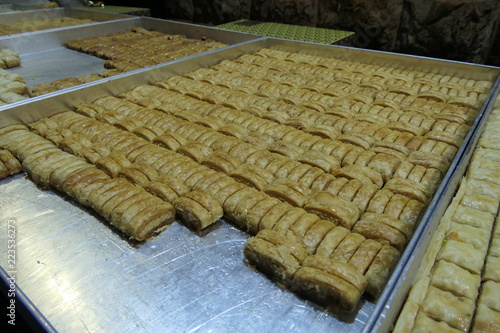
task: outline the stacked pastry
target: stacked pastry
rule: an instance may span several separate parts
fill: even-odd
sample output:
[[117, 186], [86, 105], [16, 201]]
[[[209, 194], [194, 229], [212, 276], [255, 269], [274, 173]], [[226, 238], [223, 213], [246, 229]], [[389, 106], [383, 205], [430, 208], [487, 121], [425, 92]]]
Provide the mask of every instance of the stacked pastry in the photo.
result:
[[28, 92], [28, 89], [23, 78], [19, 75], [0, 68], [0, 106], [4, 104], [11, 103], [25, 99], [24, 95]]
[[203, 38], [199, 40], [186, 37], [182, 35], [174, 35], [153, 31], [138, 27], [129, 31], [87, 38], [87, 39], [71, 41], [66, 43], [66, 47], [82, 52], [90, 54], [106, 60], [105, 67], [117, 69], [124, 72], [130, 71], [170, 61], [195, 54], [226, 46], [226, 44]]
[[[178, 216], [189, 226], [197, 230], [205, 228], [222, 217], [254, 236], [245, 245], [244, 253], [248, 263], [298, 293], [319, 303], [353, 311], [364, 292], [375, 296], [379, 293], [438, 185], [474, 119], [490, 87], [490, 83], [395, 69], [300, 54], [264, 49], [253, 55], [245, 55], [233, 61], [224, 61], [210, 69], [202, 69], [152, 85], [140, 86], [118, 97], [106, 97], [76, 108], [76, 112], [65, 112], [30, 125], [32, 132], [45, 138], [63, 150], [99, 168], [107, 177], [124, 179], [173, 205]], [[28, 154], [15, 146], [17, 156], [23, 163]], [[39, 183], [38, 168], [27, 170]]]
[[500, 124], [500, 98], [489, 118], [484, 132], [474, 153], [466, 175], [455, 198], [443, 217], [426, 253], [423, 264], [395, 326], [394, 332], [498, 332], [500, 328], [500, 230], [498, 222], [498, 212], [500, 200], [500, 144], [498, 128]]
[[67, 17], [57, 17], [55, 18], [50, 18], [35, 20], [29, 20], [7, 23], [0, 24], [0, 36], [5, 35], [9, 35], [27, 32], [56, 28], [85, 24], [91, 23], [95, 22], [89, 19], [82, 19]]
[[20, 66], [20, 58], [18, 53], [10, 49], [0, 49], [0, 68], [2, 69], [11, 68], [15, 67]]
[[121, 178], [113, 179], [105, 173], [83, 159], [65, 152], [57, 147], [51, 142], [30, 131], [24, 125], [5, 127], [0, 133], [0, 146], [7, 148], [21, 161], [23, 169], [32, 177], [33, 181], [43, 188], [52, 188], [56, 190], [63, 191], [84, 205], [92, 208], [116, 227], [132, 238], [139, 240], [147, 239], [164, 228], [174, 220], [174, 209], [171, 205], [142, 189]]

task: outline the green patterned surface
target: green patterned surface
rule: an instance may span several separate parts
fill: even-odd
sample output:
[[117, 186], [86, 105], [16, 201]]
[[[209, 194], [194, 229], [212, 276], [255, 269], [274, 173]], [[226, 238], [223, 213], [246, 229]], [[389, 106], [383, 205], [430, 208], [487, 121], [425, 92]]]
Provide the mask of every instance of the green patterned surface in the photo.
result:
[[89, 6], [82, 6], [80, 7], [73, 7], [76, 9], [92, 11], [104, 13], [117, 14], [124, 14], [145, 15], [150, 15], [150, 11], [149, 8], [130, 7], [116, 6], [91, 7]]
[[291, 25], [287, 24], [249, 21], [245, 20], [240, 20], [216, 26], [219, 27], [217, 28], [254, 34], [262, 36], [303, 41], [326, 44], [333, 44], [354, 34], [354, 32], [311, 27]]

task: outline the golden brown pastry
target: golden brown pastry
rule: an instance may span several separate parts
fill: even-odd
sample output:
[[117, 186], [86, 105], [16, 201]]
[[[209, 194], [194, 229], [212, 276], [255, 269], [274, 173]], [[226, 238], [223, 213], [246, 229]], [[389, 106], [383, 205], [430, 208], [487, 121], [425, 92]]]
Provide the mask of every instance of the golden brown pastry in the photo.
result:
[[259, 226], [259, 230], [268, 229], [273, 229], [277, 222], [279, 220], [289, 211], [294, 207], [286, 202], [281, 202], [270, 209], [267, 214], [264, 215], [260, 222]]
[[472, 332], [477, 333], [481, 332], [482, 333], [498, 332], [500, 329], [500, 311], [496, 311], [493, 309], [483, 304], [479, 304], [477, 307], [476, 313], [471, 331]]
[[281, 234], [285, 235], [291, 230], [293, 225], [307, 213], [303, 208], [294, 207], [290, 209], [282, 216], [276, 222], [272, 228], [275, 231]]
[[343, 226], [349, 229], [353, 226], [359, 217], [359, 210], [355, 205], [339, 197], [327, 192], [318, 192], [310, 197], [308, 202], [304, 207], [304, 209], [311, 213], [317, 214], [322, 219], [330, 220], [336, 224]]
[[268, 184], [274, 180], [274, 176], [268, 171], [264, 168], [259, 166], [248, 163], [244, 163], [230, 173], [231, 177], [249, 186], [251, 186], [261, 190]]
[[382, 247], [382, 243], [369, 239], [365, 239], [359, 246], [354, 253], [350, 258], [348, 264], [355, 268], [355, 269], [362, 274], [364, 274], [373, 261], [376, 256]]
[[248, 230], [248, 218], [249, 214], [253, 211], [258, 204], [269, 199], [269, 196], [262, 192], [254, 192], [238, 203], [233, 212], [229, 217], [238, 227], [244, 230]]
[[245, 257], [249, 264], [255, 267], [260, 271], [267, 275], [272, 279], [289, 286], [294, 275], [300, 267], [306, 256], [305, 250], [298, 244], [294, 242], [274, 231], [269, 229], [263, 229], [255, 236], [249, 239], [246, 243], [243, 252]]
[[406, 235], [412, 231], [406, 225], [397, 219], [385, 214], [371, 213], [368, 212], [362, 215], [359, 221], [354, 226], [353, 231], [359, 233], [369, 239], [376, 240], [382, 244], [388, 244], [400, 250], [406, 243], [407, 239]]
[[131, 183], [139, 186], [144, 187], [150, 180], [145, 173], [143, 173], [140, 169], [131, 167], [127, 167], [129, 168], [123, 168], [118, 172], [117, 177], [121, 177], [125, 179]]
[[312, 256], [305, 257], [301, 267], [296, 272], [293, 278], [292, 285], [292, 289], [307, 298], [313, 299], [314, 301], [327, 306], [339, 307], [343, 310], [348, 311], [353, 311], [367, 285], [365, 277], [359, 273], [352, 267], [346, 264], [320, 256]]
[[453, 333], [457, 333], [464, 331], [457, 329], [450, 326], [445, 322], [439, 320], [435, 320], [427, 315], [421, 310], [416, 317], [415, 324], [411, 332], [420, 333], [434, 332]]
[[216, 151], [211, 154], [205, 157], [201, 163], [201, 164], [218, 171], [228, 174], [238, 167], [241, 163], [235, 158], [229, 154], [225, 152], [220, 151]]
[[287, 202], [294, 206], [299, 207], [303, 207], [307, 203], [308, 199], [312, 192], [306, 187], [297, 182], [287, 178], [278, 178], [270, 184], [263, 189], [265, 193], [271, 196]]
[[174, 191], [177, 196], [182, 196], [189, 192], [189, 188], [182, 183], [176, 179], [168, 175], [162, 175], [155, 179], [155, 182], [158, 182], [166, 185], [171, 189]]
[[452, 263], [440, 259], [435, 265], [430, 284], [442, 290], [450, 292], [460, 297], [465, 297], [471, 300], [475, 301], [478, 295], [480, 283], [480, 275], [474, 274]]
[[474, 302], [472, 300], [462, 297], [456, 297], [453, 293], [430, 286], [427, 295], [422, 304], [422, 310], [430, 317], [438, 321], [446, 322], [451, 327], [461, 330], [467, 330], [470, 326], [475, 306]]
[[297, 161], [306, 164], [322, 169], [325, 173], [331, 173], [340, 168], [340, 162], [336, 159], [330, 155], [317, 151], [307, 151], [296, 158]]
[[222, 207], [211, 197], [201, 192], [192, 191], [175, 200], [173, 203], [176, 211], [182, 218], [183, 223], [187, 224], [193, 230], [200, 231], [214, 223], [222, 217], [223, 213]]
[[260, 230], [260, 226], [261, 222], [264, 218], [274, 207], [278, 206], [281, 202], [280, 200], [267, 196], [265, 199], [257, 203], [252, 209], [247, 212], [246, 217], [246, 229], [249, 234], [254, 235]]
[[347, 179], [357, 179], [362, 181], [368, 184], [375, 184], [380, 188], [383, 186], [384, 182], [381, 175], [375, 171], [367, 167], [359, 165], [347, 165], [332, 173], [337, 177], [343, 177]]
[[400, 253], [397, 249], [391, 246], [387, 245], [383, 245], [365, 273], [368, 283], [366, 290], [370, 295], [374, 296], [378, 296], [386, 282], [395, 264], [399, 258]]
[[145, 190], [154, 195], [167, 202], [173, 203], [179, 197], [175, 191], [166, 184], [159, 182], [155, 181], [152, 181], [148, 182], [143, 186]]

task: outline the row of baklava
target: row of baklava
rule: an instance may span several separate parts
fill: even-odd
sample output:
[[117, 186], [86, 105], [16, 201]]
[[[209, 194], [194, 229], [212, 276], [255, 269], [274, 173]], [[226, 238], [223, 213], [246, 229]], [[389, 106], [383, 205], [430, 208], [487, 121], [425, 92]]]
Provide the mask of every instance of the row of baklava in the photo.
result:
[[[210, 169], [182, 155], [167, 150], [114, 127], [76, 114], [67, 112], [31, 125], [32, 129], [47, 136], [52, 141], [57, 142], [61, 148], [83, 156], [110, 174], [113, 169], [109, 160], [122, 160], [125, 156], [131, 165], [115, 169], [117, 175], [137, 184], [142, 184], [147, 190], [161, 195], [165, 188], [170, 188], [170, 183], [164, 183], [163, 179], [175, 178], [190, 189], [192, 193], [203, 193], [214, 199], [224, 210], [224, 215], [240, 227], [257, 231], [261, 229], [272, 229], [273, 237], [282, 238], [286, 235], [293, 240], [294, 248], [309, 256], [316, 255], [308, 261], [315, 262], [328, 262], [331, 266], [344, 274], [342, 279], [352, 278], [345, 288], [337, 286], [325, 287], [332, 296], [325, 303], [340, 302], [340, 306], [348, 310], [352, 310], [365, 289], [374, 294], [379, 291], [398, 255], [398, 251], [392, 247], [364, 237], [332, 223], [302, 209], [281, 201], [253, 188], [247, 186], [222, 173]], [[191, 220], [198, 211], [199, 200], [197, 196], [184, 195], [174, 200], [174, 206], [183, 219]], [[306, 273], [302, 281], [315, 278]], [[122, 154], [121, 159], [111, 155]], [[136, 167], [131, 166], [138, 163], [144, 163]], [[130, 173], [130, 169], [134, 169], [136, 173]], [[104, 160], [107, 156], [109, 165]], [[335, 196], [330, 196], [326, 203]], [[154, 187], [155, 183], [163, 185]], [[340, 278], [331, 273], [335, 279]], [[304, 244], [303, 238], [308, 239]]]
[[[451, 121], [447, 119], [439, 119], [427, 118], [419, 114], [400, 112], [399, 117], [392, 119], [386, 119], [380, 115], [366, 114], [358, 114], [353, 117], [340, 117], [336, 115], [322, 113], [306, 108], [290, 108], [290, 105], [272, 100], [273, 106], [282, 108], [267, 112], [258, 106], [260, 97], [205, 84], [208, 86], [197, 90], [197, 85], [189, 80], [178, 77], [174, 77], [158, 85], [168, 88], [170, 92], [158, 90], [155, 96], [145, 95], [143, 97], [161, 101], [167, 101], [169, 96], [176, 96], [172, 92], [183, 92], [186, 96], [185, 100], [192, 104], [198, 102], [190, 97], [236, 109], [232, 112], [236, 114], [246, 113], [290, 127], [296, 128], [306, 132], [356, 146], [366, 150], [378, 145], [392, 146], [401, 153], [397, 155], [404, 158], [417, 152], [427, 153], [439, 159], [446, 159], [442, 162], [445, 168], [447, 163], [452, 160], [462, 141], [468, 131], [469, 127], [464, 121]], [[238, 101], [240, 107], [235, 107], [231, 100]], [[146, 94], [151, 92], [145, 91], [137, 92]], [[289, 117], [288, 112], [294, 115]]]
[[[214, 66], [212, 70], [204, 69], [197, 71], [193, 76], [198, 80], [202, 80], [230, 88], [236, 88], [245, 92], [256, 94], [266, 97], [278, 97], [290, 103], [296, 104], [302, 100], [313, 100], [322, 101], [316, 107], [330, 107], [342, 101], [342, 106], [356, 102], [369, 103], [375, 100], [393, 108], [410, 103], [419, 98], [453, 105], [477, 108], [479, 104], [485, 100], [487, 94], [463, 89], [458, 89], [441, 88], [427, 84], [392, 82], [380, 83], [378, 77], [371, 77], [365, 74], [356, 74], [364, 78], [359, 80], [347, 82], [345, 72], [339, 72], [325, 73], [325, 77], [320, 78], [315, 76], [294, 72], [283, 72], [257, 66], [251, 64], [236, 62], [239, 58], [232, 62], [226, 61]], [[324, 95], [319, 98], [317, 94]]]
[[87, 19], [82, 19], [67, 17], [57, 17], [55, 18], [50, 18], [34, 20], [29, 20], [7, 23], [0, 24], [0, 36], [5, 35], [9, 35], [21, 33], [25, 32], [29, 32], [48, 29], [55, 28], [65, 27], [69, 26], [93, 23], [94, 21]]
[[[237, 146], [231, 138], [225, 138], [217, 132], [176, 119], [151, 110], [136, 107], [112, 98], [104, 98], [91, 105], [80, 106], [77, 111], [92, 116], [115, 125], [116, 127], [126, 129], [143, 137], [189, 156], [202, 163], [226, 172], [235, 178], [257, 187], [254, 176], [267, 174], [267, 177], [272, 176], [268, 170], [263, 170], [255, 166], [250, 168], [248, 163], [238, 163], [237, 157], [243, 158], [244, 154], [254, 155], [254, 162], [266, 160], [264, 155], [251, 149], [250, 145], [241, 144]], [[264, 192], [273, 195], [282, 199], [287, 198], [288, 202], [302, 201], [297, 199], [300, 193], [290, 191], [298, 189], [304, 190], [300, 182], [295, 183], [292, 178], [287, 180], [279, 179], [263, 188]], [[382, 227], [373, 232], [379, 235], [382, 229], [387, 234], [394, 234], [394, 229], [388, 226], [399, 224], [399, 229], [405, 229], [406, 227], [387, 216], [377, 213], [368, 213], [359, 224], [359, 231], [363, 225], [372, 230], [374, 225], [387, 223], [385, 229]], [[314, 197], [315, 201], [311, 202], [312, 206], [306, 206], [309, 211], [316, 213], [313, 206], [321, 204], [324, 209], [330, 204], [338, 207], [346, 204], [331, 195], [324, 194]], [[347, 188], [354, 189], [353, 184], [357, 183], [359, 189], [360, 181], [356, 180], [349, 181], [345, 178], [337, 178], [333, 183], [351, 183], [346, 188], [346, 197], [349, 192]], [[185, 138], [172, 132], [168, 135], [158, 135], [169, 129], [184, 128]], [[209, 149], [216, 141], [223, 150], [219, 152]], [[188, 142], [188, 138], [193, 140], [199, 137], [204, 137], [203, 142]], [[250, 232], [255, 231], [255, 225], [239, 225], [248, 228]], [[274, 220], [266, 220], [264, 227], [269, 225]], [[282, 155], [274, 160], [287, 160]], [[393, 201], [401, 203], [402, 196], [397, 196], [399, 200]], [[398, 232], [403, 242], [400, 246], [404, 243], [404, 237]], [[410, 228], [403, 231], [408, 235]], [[302, 167], [295, 170], [302, 169], [302, 173], [306, 172]], [[286, 186], [294, 183], [293, 187]], [[236, 155], [231, 157], [230, 152]], [[182, 111], [178, 115], [182, 117]], [[335, 188], [332, 183], [331, 189]], [[288, 173], [293, 177], [293, 173]], [[250, 199], [249, 204], [253, 204]]]
[[0, 132], [0, 146], [7, 149], [21, 161], [23, 169], [32, 177], [33, 181], [43, 188], [53, 188], [66, 193], [82, 204], [92, 208], [129, 237], [139, 240], [147, 239], [167, 226], [174, 221], [174, 209], [172, 205], [167, 203], [143, 189], [128, 182], [122, 178], [111, 178], [104, 172], [81, 158], [65, 152], [49, 141], [31, 131], [23, 125], [4, 127]]
[[226, 46], [225, 44], [207, 39], [195, 39], [180, 35], [173, 35], [154, 31], [150, 31], [144, 28], [136, 27], [130, 31], [93, 37], [81, 40], [71, 41], [64, 45], [68, 48], [93, 55], [106, 60], [113, 60], [108, 64], [131, 70], [151, 66], [176, 59]]
[[[429, 121], [446, 120], [470, 124], [484, 98], [476, 99], [471, 103], [465, 106], [452, 103], [439, 102], [419, 96], [393, 92], [385, 90], [381, 91], [359, 87], [352, 93], [346, 93], [346, 89], [341, 86], [325, 91], [291, 87], [287, 81], [282, 82], [271, 82], [266, 79], [254, 79], [217, 69], [220, 64], [210, 69], [201, 69], [185, 75], [185, 77], [195, 80], [193, 96], [199, 91], [201, 98], [208, 98], [203, 95], [205, 90], [216, 90], [222, 94], [229, 94], [225, 91], [231, 90], [236, 97], [225, 102], [235, 108], [241, 108], [241, 99], [257, 96], [258, 97], [253, 104], [260, 106], [262, 112], [284, 109], [288, 106], [292, 110], [286, 110], [289, 117], [296, 117], [295, 113], [304, 108], [323, 114], [346, 118], [350, 118], [359, 114], [370, 114], [378, 116], [371, 121], [397, 121], [403, 116], [409, 119], [405, 123], [412, 124], [416, 127], [429, 127]], [[347, 95], [341, 97], [333, 95], [334, 90]], [[212, 100], [217, 101], [216, 95]], [[181, 81], [188, 85], [188, 81]], [[274, 100], [273, 104], [268, 100]]]
[[[183, 119], [203, 125], [272, 152], [294, 159], [300, 158], [305, 154], [319, 157], [315, 160], [308, 159], [308, 163], [329, 172], [334, 172], [336, 165], [341, 166], [358, 165], [379, 173], [372, 176], [374, 182], [381, 186], [392, 178], [406, 178], [419, 183], [416, 187], [423, 188], [429, 198], [435, 189], [436, 183], [444, 173], [457, 148], [453, 146], [427, 138], [421, 138], [423, 150], [411, 152], [398, 142], [385, 142], [381, 140], [392, 132], [381, 129], [379, 137], [340, 135], [336, 141], [337, 132], [325, 126], [321, 126], [299, 129], [256, 116], [250, 113], [212, 104], [173, 92], [150, 86], [141, 86], [122, 96], [129, 100], [172, 114]], [[439, 148], [440, 155], [436, 153], [432, 154], [432, 148]], [[391, 131], [395, 134], [402, 134], [399, 132]]]
[[[473, 97], [455, 96], [462, 97], [461, 101], [452, 96], [448, 99], [438, 100], [424, 96], [428, 91], [429, 86], [413, 87], [413, 91], [403, 91], [401, 85], [391, 85], [384, 89], [378, 89], [366, 86], [363, 82], [356, 84], [346, 84], [336, 77], [324, 78], [321, 83], [318, 78], [265, 69], [253, 70], [250, 66], [236, 62], [237, 58], [234, 62], [225, 61], [209, 69], [203, 68], [190, 73], [186, 77], [193, 79], [263, 97], [271, 97], [291, 104], [304, 106], [320, 112], [332, 114], [338, 113], [342, 115], [351, 116], [357, 113], [367, 113], [370, 108], [374, 106], [383, 107], [388, 119], [397, 117], [401, 110], [420, 113], [426, 116], [436, 116], [440, 114], [461, 117], [470, 122], [471, 113], [466, 108], [470, 107], [475, 108], [484, 100], [485, 94]], [[428, 106], [423, 104], [430, 100], [437, 102]], [[437, 105], [447, 110], [435, 110]], [[307, 81], [300, 85], [301, 81]], [[467, 94], [465, 90], [460, 91]], [[468, 98], [469, 102], [464, 101]]]
[[500, 230], [498, 222], [498, 212], [500, 201], [500, 144], [498, 127], [500, 123], [500, 102], [488, 119], [485, 130], [474, 153], [466, 175], [457, 194], [442, 219], [431, 241], [421, 268], [406, 302], [395, 326], [394, 332], [497, 332], [500, 328]]
[[[157, 85], [172, 90], [168, 93], [152, 86], [142, 86], [122, 96], [141, 105], [156, 109], [168, 115], [145, 109], [111, 98], [104, 98], [90, 105], [80, 106], [77, 111], [127, 130], [227, 174], [235, 180], [251, 186], [264, 194], [241, 194], [248, 197], [233, 209], [222, 203], [225, 213], [232, 221], [231, 212], [236, 212], [241, 219], [249, 207], [268, 207], [262, 195], [271, 195], [319, 217], [322, 221], [329, 220], [345, 229], [353, 228], [366, 236], [401, 248], [411, 235], [411, 231], [460, 144], [477, 111], [473, 106], [461, 106], [419, 98], [413, 101], [421, 107], [432, 110], [431, 116], [442, 117], [425, 122], [427, 114], [419, 111], [420, 118], [401, 113], [399, 117], [411, 124], [437, 124], [433, 134], [441, 145], [450, 151], [444, 159], [437, 150], [433, 158], [442, 162], [434, 163], [407, 160], [409, 152], [403, 153], [400, 143], [378, 147], [378, 140], [360, 135], [349, 141], [335, 142], [332, 138], [351, 133], [346, 127], [331, 131], [332, 124], [328, 124], [314, 134], [306, 133], [305, 121], [285, 124], [274, 119], [265, 119], [265, 113], [238, 111], [256, 103], [241, 99], [241, 95], [223, 94], [224, 83], [213, 85], [201, 96], [189, 73], [186, 77], [192, 80], [176, 77]], [[308, 247], [307, 229], [316, 224], [302, 222], [297, 225], [295, 217], [273, 224], [272, 220], [264, 219], [256, 227], [255, 222], [235, 223], [240, 226], [258, 234], [245, 246], [245, 258], [259, 269], [293, 289], [321, 303], [330, 297], [338, 300], [340, 291], [332, 292], [333, 285], [342, 285], [347, 282], [346, 276], [336, 275], [336, 280], [331, 277], [338, 269], [312, 259], [306, 259], [295, 251], [299, 245], [305, 247], [306, 253], [332, 258], [328, 249]], [[416, 187], [393, 177], [400, 167], [404, 170], [422, 169], [418, 174], [437, 175], [429, 188]], [[344, 238], [338, 227], [322, 239], [349, 257], [355, 248], [361, 250], [360, 243], [350, 237]], [[376, 164], [349, 164], [346, 155], [357, 148], [358, 157], [366, 151], [371, 152], [368, 162], [379, 159], [382, 164], [395, 158], [393, 167], [358, 168]], [[322, 147], [318, 151], [336, 158], [336, 162], [320, 154], [322, 163], [311, 166], [311, 159], [303, 157], [315, 147]], [[306, 108], [296, 108], [287, 112], [304, 113], [306, 118], [326, 111], [310, 105]], [[373, 133], [386, 133], [382, 137], [390, 137], [390, 131], [402, 133], [394, 129], [382, 130], [383, 126], [377, 126]], [[277, 105], [275, 99], [264, 96], [265, 110]], [[422, 133], [419, 125], [413, 134], [407, 127], [403, 133], [414, 135], [407, 142]], [[450, 139], [446, 130], [457, 136]], [[351, 207], [339, 198], [355, 204]], [[404, 214], [404, 207], [414, 207]], [[392, 103], [383, 107], [395, 109]], [[350, 169], [337, 168], [355, 165]], [[234, 200], [243, 199], [235, 195]]]
[[[459, 90], [465, 89], [480, 94], [484, 94], [491, 89], [492, 83], [488, 81], [468, 79], [457, 76], [435, 74], [421, 71], [402, 69], [389, 66], [382, 66], [335, 58], [329, 58], [307, 54], [299, 52], [290, 52], [267, 48], [263, 48], [254, 54], [263, 58], [273, 58], [284, 62], [280, 62], [279, 65], [288, 66], [287, 62], [303, 65], [306, 64], [314, 67], [301, 67], [306, 70], [293, 70], [300, 73], [309, 74], [314, 73], [313, 69], [321, 71], [324, 68], [337, 71], [343, 71], [344, 74], [351, 73], [355, 75], [362, 75], [353, 81], [355, 82], [368, 76], [373, 76], [388, 80], [387, 82], [395, 82], [392, 80], [398, 80], [402, 82], [408, 82], [419, 83], [434, 86], [446, 87]], [[246, 59], [255, 59], [249, 55], [245, 55], [246, 58], [241, 57], [239, 61], [243, 61]], [[259, 63], [258, 67], [265, 67], [264, 63]], [[223, 61], [222, 64], [228, 63]]]

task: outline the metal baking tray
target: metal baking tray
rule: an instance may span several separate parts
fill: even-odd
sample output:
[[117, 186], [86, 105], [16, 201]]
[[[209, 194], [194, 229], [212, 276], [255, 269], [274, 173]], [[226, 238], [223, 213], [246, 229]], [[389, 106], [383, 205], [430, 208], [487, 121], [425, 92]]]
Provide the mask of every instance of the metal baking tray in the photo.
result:
[[97, 23], [39, 32], [0, 37], [0, 48], [9, 48], [19, 53], [21, 58], [21, 66], [8, 70], [20, 75], [25, 79], [27, 86], [31, 88], [39, 84], [50, 82], [63, 78], [74, 77], [94, 73], [99, 73], [105, 70], [103, 59], [65, 48], [64, 43], [72, 40], [76, 40], [113, 33], [122, 32], [129, 30], [134, 27], [140, 27], [165, 33], [185, 35], [190, 38], [199, 39], [206, 37], [230, 45], [238, 44], [245, 41], [257, 39], [257, 36], [249, 34], [229, 31], [197, 25], [143, 17], [130, 17], [123, 19]]
[[[176, 222], [157, 237], [143, 244], [130, 243], [95, 214], [62, 195], [38, 189], [33, 183], [20, 175], [0, 181], [0, 244], [8, 244], [7, 220], [12, 219], [17, 227], [17, 285], [31, 306], [33, 316], [47, 328], [62, 331], [74, 330], [208, 332], [358, 332], [370, 329], [387, 300], [385, 296], [395, 285], [424, 231], [419, 228], [404, 252], [389, 282], [378, 299], [363, 297], [354, 313], [349, 315], [326, 313], [324, 309], [283, 289], [244, 264], [242, 250], [249, 235], [222, 221], [211, 232], [204, 235], [194, 234]], [[228, 59], [266, 47], [347, 59], [368, 63], [495, 81], [500, 73], [497, 68], [350, 48], [263, 38], [141, 70], [34, 99], [20, 102], [0, 112], [0, 128], [11, 124], [32, 122], [104, 96], [121, 94], [140, 84], [156, 82]], [[450, 176], [463, 167], [462, 155], [456, 158], [439, 189], [431, 210], [439, 209], [444, 205], [443, 198], [454, 192]], [[6, 245], [0, 251], [3, 280], [8, 277]], [[420, 225], [425, 226], [431, 221], [428, 213]]]

